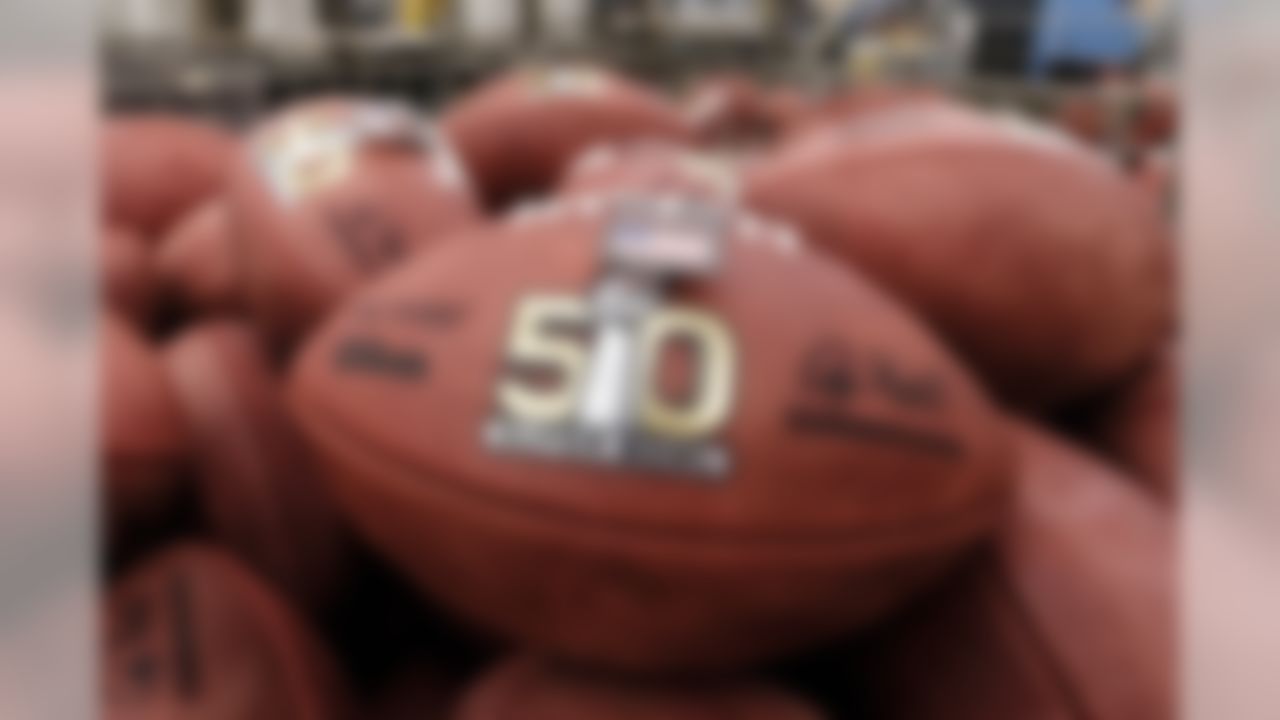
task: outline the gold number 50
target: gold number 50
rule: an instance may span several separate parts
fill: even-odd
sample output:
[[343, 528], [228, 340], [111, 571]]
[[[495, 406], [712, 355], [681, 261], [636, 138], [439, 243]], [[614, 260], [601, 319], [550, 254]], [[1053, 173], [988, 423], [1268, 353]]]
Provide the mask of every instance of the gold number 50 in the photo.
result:
[[[721, 428], [731, 412], [737, 372], [737, 353], [732, 335], [719, 317], [691, 308], [664, 308], [649, 315], [641, 325], [637, 340], [640, 383], [637, 421], [647, 432], [673, 440], [688, 441], [710, 435]], [[533, 382], [525, 374], [508, 372], [497, 392], [502, 410], [515, 419], [540, 424], [553, 424], [568, 421], [579, 403], [583, 380], [590, 364], [589, 347], [572, 332], [584, 330], [591, 312], [582, 298], [559, 295], [536, 295], [526, 297], [517, 308], [507, 348], [507, 367], [553, 374], [551, 382]], [[657, 379], [663, 355], [677, 339], [692, 345], [694, 362], [691, 398], [676, 404], [659, 391]]]

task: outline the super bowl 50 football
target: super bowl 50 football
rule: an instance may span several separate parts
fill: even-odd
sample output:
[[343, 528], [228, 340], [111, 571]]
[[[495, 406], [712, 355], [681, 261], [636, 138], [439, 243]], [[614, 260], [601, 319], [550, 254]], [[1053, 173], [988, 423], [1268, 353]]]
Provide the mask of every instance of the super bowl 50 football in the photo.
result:
[[739, 209], [675, 195], [567, 199], [422, 255], [354, 297], [315, 335], [294, 367], [291, 405], [329, 471], [343, 509], [371, 544], [427, 592], [461, 616], [541, 650], [608, 666], [673, 672], [744, 666], [803, 648], [871, 622], [927, 583], [997, 522], [1009, 477], [1005, 436], [987, 397], [950, 353], [902, 307], [866, 280], [811, 250], [787, 229]]
[[233, 177], [229, 199], [230, 221], [239, 259], [243, 265], [249, 311], [269, 337], [275, 350], [286, 350], [346, 294], [423, 247], [442, 241], [452, 232], [480, 219], [468, 179], [443, 135], [411, 108], [390, 101], [326, 98], [289, 107], [262, 123], [248, 138]]

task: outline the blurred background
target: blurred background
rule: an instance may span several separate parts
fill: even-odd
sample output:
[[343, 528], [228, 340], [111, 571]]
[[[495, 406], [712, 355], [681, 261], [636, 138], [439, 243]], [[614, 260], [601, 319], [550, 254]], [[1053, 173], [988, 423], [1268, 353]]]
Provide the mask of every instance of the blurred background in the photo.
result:
[[516, 59], [589, 57], [650, 81], [677, 87], [711, 71], [730, 69], [813, 91], [873, 82], [906, 82], [944, 86], [992, 102], [1016, 104], [1041, 113], [1084, 85], [1117, 73], [1168, 73], [1173, 59], [1174, 4], [1168, 0], [526, 0], [99, 0], [108, 94], [114, 108], [182, 108], [240, 120], [263, 106], [322, 90], [389, 91], [435, 107]]

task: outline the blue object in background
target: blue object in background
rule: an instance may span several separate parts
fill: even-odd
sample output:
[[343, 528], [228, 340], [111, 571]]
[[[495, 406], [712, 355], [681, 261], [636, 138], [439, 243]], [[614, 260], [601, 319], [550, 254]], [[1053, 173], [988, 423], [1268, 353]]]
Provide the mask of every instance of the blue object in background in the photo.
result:
[[1125, 0], [1042, 0], [1033, 46], [1030, 71], [1033, 77], [1045, 78], [1054, 66], [1064, 64], [1083, 66], [1130, 65], [1139, 59], [1145, 42], [1145, 31]]

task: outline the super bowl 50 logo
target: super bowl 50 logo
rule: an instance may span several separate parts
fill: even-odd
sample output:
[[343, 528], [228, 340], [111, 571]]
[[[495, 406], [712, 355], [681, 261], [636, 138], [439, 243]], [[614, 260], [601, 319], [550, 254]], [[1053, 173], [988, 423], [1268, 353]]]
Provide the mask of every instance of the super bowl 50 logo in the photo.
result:
[[342, 181], [352, 171], [356, 151], [351, 133], [340, 124], [318, 115], [313, 114], [296, 117], [269, 131], [258, 146], [259, 165], [274, 194], [284, 203], [295, 203]]
[[731, 415], [739, 376], [739, 353], [732, 333], [722, 319], [705, 309], [664, 302], [660, 288], [675, 282], [693, 282], [713, 272], [718, 259], [719, 228], [710, 226], [690, 208], [644, 206], [622, 212], [608, 231], [605, 262], [609, 269], [588, 296], [531, 293], [517, 301], [506, 343], [502, 375], [496, 384], [495, 413], [485, 432], [490, 447], [508, 452], [714, 477], [729, 471], [729, 456], [717, 441]]

